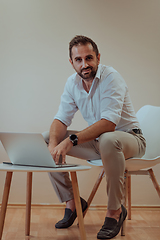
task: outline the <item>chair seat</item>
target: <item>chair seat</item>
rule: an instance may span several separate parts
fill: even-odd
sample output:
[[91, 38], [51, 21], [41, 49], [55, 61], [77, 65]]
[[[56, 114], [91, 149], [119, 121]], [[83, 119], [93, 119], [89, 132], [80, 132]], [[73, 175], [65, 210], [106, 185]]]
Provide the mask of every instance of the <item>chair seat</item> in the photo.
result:
[[148, 168], [150, 168], [158, 164], [159, 162], [160, 164], [160, 156], [155, 157], [157, 158], [149, 159], [133, 158], [126, 160], [126, 169], [129, 171], [136, 171]]
[[[159, 162], [160, 164], [160, 156], [159, 156], [155, 158], [151, 160], [151, 159], [132, 158], [126, 160], [126, 169], [129, 171], [136, 171], [152, 167], [158, 164]], [[87, 162], [92, 165], [101, 167], [103, 166], [102, 161], [101, 159], [96, 159], [98, 160], [88, 160]]]

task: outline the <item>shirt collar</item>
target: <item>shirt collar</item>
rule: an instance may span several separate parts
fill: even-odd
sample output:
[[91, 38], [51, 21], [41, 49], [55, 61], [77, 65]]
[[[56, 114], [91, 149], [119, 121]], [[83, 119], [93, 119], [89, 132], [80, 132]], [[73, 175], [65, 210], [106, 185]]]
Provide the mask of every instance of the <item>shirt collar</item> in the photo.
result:
[[96, 80], [96, 78], [100, 79], [101, 74], [101, 70], [102, 64], [99, 64], [98, 67], [97, 72], [95, 78]]

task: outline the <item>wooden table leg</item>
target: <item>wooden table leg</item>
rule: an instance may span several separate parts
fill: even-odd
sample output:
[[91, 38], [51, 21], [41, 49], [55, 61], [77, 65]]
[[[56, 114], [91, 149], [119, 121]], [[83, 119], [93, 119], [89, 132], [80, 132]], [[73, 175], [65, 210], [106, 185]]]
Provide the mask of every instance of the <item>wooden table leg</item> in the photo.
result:
[[32, 189], [32, 172], [27, 172], [27, 181], [26, 196], [26, 215], [25, 230], [25, 235], [28, 236], [30, 235], [30, 228], [31, 212], [31, 205]]
[[80, 198], [78, 184], [76, 172], [71, 172], [71, 176], [73, 189], [74, 196], [76, 208], [77, 214], [79, 225], [80, 235], [82, 240], [86, 240], [86, 235], [84, 225], [83, 215], [82, 210]]
[[7, 206], [9, 195], [11, 183], [12, 177], [13, 172], [7, 172], [6, 177], [4, 189], [3, 193], [2, 202], [0, 216], [0, 240], [1, 240], [2, 236], [3, 230], [5, 219], [6, 212], [7, 208]]

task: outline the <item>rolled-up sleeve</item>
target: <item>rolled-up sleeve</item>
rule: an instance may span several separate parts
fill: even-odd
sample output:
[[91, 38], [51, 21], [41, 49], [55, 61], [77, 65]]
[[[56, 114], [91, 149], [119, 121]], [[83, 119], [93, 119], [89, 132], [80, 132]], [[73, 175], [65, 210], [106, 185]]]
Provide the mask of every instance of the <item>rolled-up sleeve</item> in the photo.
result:
[[101, 94], [100, 107], [101, 119], [106, 119], [116, 124], [116, 126], [119, 122], [121, 118], [121, 115], [127, 88], [126, 84], [124, 80], [118, 72], [114, 72], [112, 73], [111, 73], [105, 78], [101, 84]]
[[72, 84], [71, 86], [70, 81], [67, 81], [65, 86], [64, 91], [61, 97], [61, 100], [59, 108], [57, 113], [54, 118], [55, 119], [57, 119], [64, 123], [68, 128], [72, 122], [72, 118], [73, 120], [74, 115], [78, 109], [73, 98], [71, 88], [72, 90]]

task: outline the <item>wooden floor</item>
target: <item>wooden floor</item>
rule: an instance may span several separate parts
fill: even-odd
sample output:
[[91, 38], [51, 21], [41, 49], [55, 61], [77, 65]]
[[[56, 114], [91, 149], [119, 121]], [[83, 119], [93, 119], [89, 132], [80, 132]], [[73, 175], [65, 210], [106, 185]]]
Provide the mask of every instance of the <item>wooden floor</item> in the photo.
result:
[[[25, 215], [25, 207], [18, 207], [20, 208], [12, 207], [8, 207], [6, 217], [3, 235], [2, 240], [80, 240], [79, 231], [77, 225], [77, 220], [70, 229], [56, 230], [54, 226], [56, 222], [62, 218], [64, 210], [63, 208], [45, 207], [32, 207], [31, 228], [31, 237], [24, 237]], [[132, 220], [127, 220], [126, 225], [126, 236], [119, 235], [113, 239], [120, 240], [160, 240], [160, 208], [158, 209], [132, 209]], [[84, 221], [87, 238], [87, 240], [96, 240], [97, 233], [101, 227], [103, 223], [105, 216], [105, 210], [90, 209], [87, 214]]]

